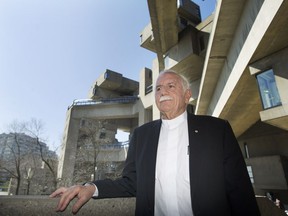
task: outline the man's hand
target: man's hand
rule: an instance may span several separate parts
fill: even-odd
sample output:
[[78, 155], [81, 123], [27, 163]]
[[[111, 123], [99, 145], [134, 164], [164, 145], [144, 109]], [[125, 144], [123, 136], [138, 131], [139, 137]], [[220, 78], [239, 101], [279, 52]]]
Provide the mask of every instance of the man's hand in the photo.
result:
[[95, 186], [93, 185], [81, 186], [83, 185], [76, 185], [68, 188], [62, 187], [58, 189], [49, 196], [52, 198], [61, 196], [57, 206], [56, 211], [64, 211], [70, 202], [70, 201], [76, 197], [78, 199], [75, 203], [72, 208], [72, 214], [76, 214], [83, 205], [88, 202], [93, 195], [95, 191]]

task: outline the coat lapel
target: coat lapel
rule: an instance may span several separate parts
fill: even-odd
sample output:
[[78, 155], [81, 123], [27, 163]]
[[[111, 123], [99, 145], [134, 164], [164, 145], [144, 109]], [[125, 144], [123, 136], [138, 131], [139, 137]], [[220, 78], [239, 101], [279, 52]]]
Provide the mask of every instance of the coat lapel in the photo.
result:
[[155, 195], [155, 179], [156, 161], [157, 153], [159, 136], [160, 134], [160, 130], [162, 121], [160, 119], [158, 122], [157, 120], [153, 126], [152, 126], [150, 131], [148, 135], [151, 142], [147, 147], [146, 152], [147, 150], [146, 155], [149, 155], [149, 157], [147, 161], [147, 176], [150, 176], [147, 179], [149, 193], [148, 193], [150, 196], [148, 200], [152, 202], [149, 203], [149, 207], [150, 205], [151, 209], [154, 209]]
[[201, 168], [201, 159], [202, 161], [201, 152], [201, 141], [203, 136], [201, 132], [203, 128], [197, 119], [195, 115], [189, 114], [188, 117], [188, 123], [189, 143], [189, 161], [190, 181], [190, 187], [191, 193], [192, 205], [194, 206], [196, 200], [194, 198], [196, 188], [199, 181], [199, 176]]

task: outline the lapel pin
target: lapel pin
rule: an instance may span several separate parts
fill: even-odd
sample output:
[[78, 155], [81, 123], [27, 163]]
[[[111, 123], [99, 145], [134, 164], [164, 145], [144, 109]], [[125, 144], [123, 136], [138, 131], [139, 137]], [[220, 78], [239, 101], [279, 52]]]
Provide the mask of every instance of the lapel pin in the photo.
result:
[[200, 132], [198, 130], [194, 130], [195, 134], [196, 133]]

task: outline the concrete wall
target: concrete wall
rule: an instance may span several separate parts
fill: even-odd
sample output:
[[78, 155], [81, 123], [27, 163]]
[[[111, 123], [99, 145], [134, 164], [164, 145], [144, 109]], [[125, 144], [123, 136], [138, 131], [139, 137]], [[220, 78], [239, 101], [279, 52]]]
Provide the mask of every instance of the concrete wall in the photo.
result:
[[280, 155], [288, 157], [288, 151], [287, 144], [288, 136], [288, 132], [286, 131], [262, 122], [258, 122], [241, 136], [237, 139], [242, 150], [244, 156], [247, 157], [245, 153], [244, 147], [245, 143], [247, 145], [249, 157], [256, 157], [276, 155]]
[[[57, 198], [50, 198], [46, 196], [0, 196], [0, 215], [11, 216], [27, 215], [34, 216], [45, 216], [58, 215], [65, 216], [72, 215], [72, 204], [76, 201], [72, 201], [64, 212], [55, 212], [56, 207], [59, 199]], [[130, 216], [134, 215], [135, 203], [135, 198], [118, 198], [116, 199], [90, 200], [77, 214], [79, 216], [95, 215], [100, 216]]]
[[[257, 17], [262, 4], [263, 0], [259, 1], [248, 1], [245, 6], [244, 10], [236, 30], [235, 35], [232, 42], [227, 56], [225, 60], [225, 63], [220, 76], [217, 83], [217, 86], [214, 91], [214, 94], [210, 102], [208, 115], [213, 115], [218, 117], [226, 103], [227, 103], [227, 99], [222, 99], [224, 95], [232, 94], [231, 93], [239, 80], [246, 66], [249, 62], [248, 56], [253, 54], [254, 50], [250, 49], [252, 46], [248, 44], [249, 34], [251, 34], [251, 29], [255, 27], [255, 20]], [[250, 40], [250, 43], [256, 42], [256, 40]], [[241, 53], [246, 58], [241, 58]], [[256, 38], [260, 41], [260, 36]]]
[[[71, 210], [72, 205], [74, 202], [73, 200], [64, 212], [54, 212], [58, 201], [58, 197], [53, 199], [46, 196], [0, 196], [0, 216], [4, 215], [7, 216], [16, 216], [21, 215], [40, 216], [38, 215], [44, 216], [59, 215], [63, 216], [72, 215]], [[76, 214], [79, 216], [93, 215], [102, 216], [130, 216], [134, 215], [135, 203], [135, 198], [119, 198], [115, 199], [91, 200]], [[261, 212], [261, 216], [284, 216], [286, 215], [283, 210], [278, 209], [273, 203], [265, 197], [257, 197], [257, 202]]]
[[178, 43], [170, 49], [167, 53], [165, 57], [165, 68], [171, 68], [187, 57], [192, 54], [198, 54], [199, 52], [198, 46], [197, 48], [198, 43], [193, 43], [192, 39], [197, 39], [197, 31], [191, 27], [191, 28], [185, 30], [179, 39]]
[[247, 166], [251, 166], [252, 167], [254, 182], [254, 186], [259, 189], [266, 189], [270, 190], [274, 189], [279, 190], [287, 190], [288, 188], [287, 184], [286, 175], [287, 170], [285, 170], [286, 166], [287, 162], [288, 163], [287, 159], [278, 155], [273, 156], [260, 157], [245, 159]]
[[288, 123], [287, 125], [288, 118], [288, 96], [287, 92], [288, 80], [288, 74], [286, 69], [288, 66], [287, 58], [288, 54], [288, 48], [283, 48], [285, 49], [281, 50], [254, 63], [250, 67], [250, 73], [255, 76], [256, 74], [266, 70], [272, 68], [275, 76], [275, 79], [279, 95], [280, 96], [282, 105], [280, 106], [261, 111], [260, 114], [261, 120], [270, 124], [288, 130]]

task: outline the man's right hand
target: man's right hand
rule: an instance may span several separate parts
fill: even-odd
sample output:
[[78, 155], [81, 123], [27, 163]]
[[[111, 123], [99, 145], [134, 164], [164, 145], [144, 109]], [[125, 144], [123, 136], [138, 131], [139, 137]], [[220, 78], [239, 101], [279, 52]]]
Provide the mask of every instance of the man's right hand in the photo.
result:
[[95, 191], [95, 186], [93, 185], [88, 185], [84, 186], [80, 185], [76, 185], [68, 188], [62, 187], [53, 192], [49, 197], [53, 198], [58, 197], [60, 197], [60, 199], [57, 206], [56, 211], [64, 211], [70, 202], [70, 201], [76, 197], [78, 199], [72, 207], [72, 214], [76, 214], [82, 206], [90, 200], [93, 195]]

